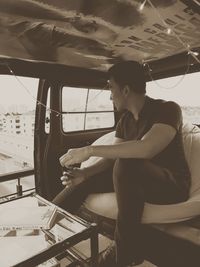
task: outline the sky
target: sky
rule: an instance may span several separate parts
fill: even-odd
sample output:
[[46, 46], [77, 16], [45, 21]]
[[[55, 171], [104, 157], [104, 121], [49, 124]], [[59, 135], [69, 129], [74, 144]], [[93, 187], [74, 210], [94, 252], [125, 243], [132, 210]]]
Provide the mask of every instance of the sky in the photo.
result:
[[[188, 74], [184, 76], [180, 76], [149, 82], [147, 84], [147, 94], [154, 98], [162, 98], [167, 100], [171, 100], [175, 101], [182, 106], [200, 106], [200, 72], [198, 73]], [[34, 78], [30, 78], [20, 77], [16, 78], [15, 76], [4, 75], [0, 75], [0, 85], [1, 83], [0, 92], [0, 113], [8, 112], [10, 106], [16, 105], [21, 106], [27, 106], [28, 110], [32, 110], [35, 109], [36, 98], [37, 94], [37, 89], [39, 80]], [[170, 89], [168, 89], [161, 87], [166, 87]]]
[[0, 111], [1, 113], [3, 108], [6, 112], [8, 111], [10, 106], [16, 105], [21, 106], [19, 105], [24, 105], [28, 107], [28, 110], [32, 110], [35, 109], [35, 105], [36, 101], [35, 99], [37, 95], [37, 91], [38, 85], [39, 80], [34, 78], [18, 77], [17, 79], [15, 76], [5, 75], [0, 75], [0, 85], [1, 83], [0, 90]]
[[200, 72], [196, 72], [198, 73], [193, 73], [185, 75], [182, 75], [175, 77], [168, 78], [155, 81], [152, 81], [147, 84], [147, 94], [154, 98], [162, 98], [166, 100], [172, 100], [178, 103], [179, 105], [184, 106], [199, 106], [200, 108]]

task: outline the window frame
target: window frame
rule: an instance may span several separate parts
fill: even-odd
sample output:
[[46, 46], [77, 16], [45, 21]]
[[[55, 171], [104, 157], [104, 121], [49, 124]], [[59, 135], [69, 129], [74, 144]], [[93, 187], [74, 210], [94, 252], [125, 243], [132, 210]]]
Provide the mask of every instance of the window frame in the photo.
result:
[[[76, 86], [77, 87], [70, 85], [66, 84], [62, 84], [61, 86], [60, 95], [60, 105], [61, 121], [60, 119], [61, 125], [61, 130], [62, 134], [66, 135], [73, 134], [89, 132], [94, 132], [98, 130], [98, 129], [101, 131], [113, 130], [116, 126], [116, 111], [114, 105], [113, 106], [113, 110], [108, 111], [92, 111], [84, 112], [86, 111], [68, 112], [64, 112], [62, 109], [62, 101], [63, 91], [64, 87], [68, 87], [76, 89], [76, 88], [88, 90], [103, 90], [108, 91], [108, 90], [101, 88], [96, 87], [90, 88], [92, 87], [88, 87]], [[63, 114], [91, 114], [93, 113], [113, 113], [113, 120], [114, 122], [112, 126], [108, 127], [97, 128], [89, 129], [78, 130], [72, 131], [64, 131], [63, 124]], [[86, 119], [86, 116], [85, 117]]]

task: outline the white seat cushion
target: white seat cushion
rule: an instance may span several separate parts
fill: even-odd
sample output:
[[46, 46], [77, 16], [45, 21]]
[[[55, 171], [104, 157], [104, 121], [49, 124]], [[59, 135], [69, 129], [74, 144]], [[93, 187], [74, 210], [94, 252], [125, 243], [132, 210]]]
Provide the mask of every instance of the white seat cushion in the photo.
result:
[[[158, 205], [146, 203], [145, 204], [144, 210], [142, 218], [142, 223], [148, 224], [155, 223], [170, 223], [182, 221], [187, 220], [196, 216], [200, 215], [200, 166], [199, 162], [200, 146], [200, 129], [188, 123], [184, 124], [183, 131], [183, 136], [184, 148], [187, 161], [188, 162], [192, 177], [192, 182], [190, 192], [190, 197], [187, 201], [178, 204], [162, 205]], [[84, 204], [87, 209], [95, 213], [109, 218], [116, 219], [117, 215], [117, 205], [116, 200], [115, 193], [103, 193], [99, 194], [92, 194], [88, 196]], [[115, 133], [116, 132], [112, 132], [108, 134], [103, 136], [94, 142], [95, 145], [102, 144], [112, 144]], [[85, 168], [100, 159], [96, 157], [92, 157], [87, 161], [81, 164]]]

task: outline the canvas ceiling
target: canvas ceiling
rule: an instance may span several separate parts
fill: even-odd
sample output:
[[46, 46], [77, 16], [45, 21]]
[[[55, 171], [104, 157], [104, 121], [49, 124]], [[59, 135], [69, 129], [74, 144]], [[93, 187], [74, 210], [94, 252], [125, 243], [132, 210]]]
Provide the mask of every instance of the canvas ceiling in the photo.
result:
[[198, 11], [185, 4], [193, 1], [159, 0], [153, 0], [151, 1], [156, 8], [157, 12], [147, 3], [141, 13], [138, 9], [139, 5], [144, 1], [136, 0], [0, 0], [0, 55], [23, 59], [54, 62], [68, 65], [105, 70], [113, 63], [122, 59], [132, 59], [140, 61], [145, 60], [155, 60], [177, 54], [186, 50], [183, 44], [172, 34], [167, 34], [167, 29], [162, 20], [163, 19], [182, 41], [185, 44], [189, 45], [191, 49], [200, 47], [200, 17]]

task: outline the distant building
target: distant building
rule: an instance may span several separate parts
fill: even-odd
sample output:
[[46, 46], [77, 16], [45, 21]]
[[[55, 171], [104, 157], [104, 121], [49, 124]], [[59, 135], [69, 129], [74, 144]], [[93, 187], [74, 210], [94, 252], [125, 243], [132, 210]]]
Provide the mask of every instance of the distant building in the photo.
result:
[[0, 115], [0, 152], [18, 159], [20, 161], [28, 162], [29, 164], [33, 164], [33, 139], [34, 131], [35, 115], [35, 111], [31, 111], [23, 114], [15, 113], [8, 113]]

